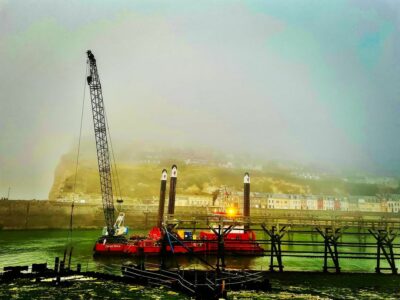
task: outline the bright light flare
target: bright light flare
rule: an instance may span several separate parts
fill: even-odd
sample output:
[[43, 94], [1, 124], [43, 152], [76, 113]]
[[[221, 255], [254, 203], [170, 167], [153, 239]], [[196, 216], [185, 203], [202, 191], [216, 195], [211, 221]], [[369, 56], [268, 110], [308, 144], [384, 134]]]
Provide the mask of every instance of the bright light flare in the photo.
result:
[[226, 215], [229, 217], [233, 217], [237, 215], [237, 211], [235, 207], [228, 207], [226, 210]]

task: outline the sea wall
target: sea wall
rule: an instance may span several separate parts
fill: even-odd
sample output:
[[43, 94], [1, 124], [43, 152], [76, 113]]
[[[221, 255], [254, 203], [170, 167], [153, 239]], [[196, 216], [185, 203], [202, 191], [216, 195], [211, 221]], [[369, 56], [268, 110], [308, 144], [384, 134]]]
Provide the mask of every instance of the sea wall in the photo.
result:
[[[63, 202], [46, 201], [10, 200], [0, 200], [0, 229], [7, 230], [30, 229], [58, 229], [69, 228], [70, 224], [71, 208], [71, 203]], [[102, 205], [75, 203], [73, 211], [73, 218], [72, 220], [73, 228], [100, 228], [104, 226], [104, 217]], [[158, 207], [154, 205], [125, 205], [121, 208], [126, 213], [125, 224], [131, 228], [144, 229], [154, 226], [156, 224], [157, 212]], [[189, 214], [193, 214], [193, 209], [188, 207], [176, 207], [176, 213]], [[202, 214], [206, 213], [206, 207], [196, 207], [196, 213]]]

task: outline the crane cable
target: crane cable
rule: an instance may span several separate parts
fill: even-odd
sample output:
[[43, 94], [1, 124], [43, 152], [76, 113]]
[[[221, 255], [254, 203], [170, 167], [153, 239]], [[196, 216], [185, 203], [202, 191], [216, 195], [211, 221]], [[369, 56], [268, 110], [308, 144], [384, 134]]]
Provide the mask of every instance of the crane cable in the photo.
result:
[[[83, 123], [84, 112], [84, 108], [86, 95], [86, 83], [88, 72], [89, 66], [87, 62], [86, 67], [86, 73], [84, 79], [83, 97], [82, 101], [81, 116], [79, 134], [77, 154], [76, 159], [75, 174], [74, 178], [73, 195], [73, 199], [71, 207], [70, 222], [69, 226], [68, 241], [66, 242], [72, 243], [72, 234], [73, 216], [74, 202], [75, 204], [77, 178], [79, 162], [81, 143]], [[117, 169], [117, 164], [116, 166], [114, 151], [111, 138], [110, 131], [108, 124], [108, 120], [106, 112], [105, 107], [103, 107], [105, 115], [107, 129], [110, 142], [112, 158], [114, 167], [111, 165], [112, 173], [114, 173], [114, 169], [116, 175], [111, 177], [116, 179], [117, 185], [114, 183], [118, 192], [120, 198], [121, 196], [121, 192], [118, 172]]]
[[79, 161], [81, 142], [83, 123], [84, 110], [86, 91], [86, 83], [88, 71], [88, 64], [86, 64], [86, 73], [84, 79], [83, 97], [82, 102], [81, 115], [80, 126], [78, 144], [77, 154], [76, 159], [75, 174], [74, 178], [73, 195], [73, 199], [71, 207], [71, 211], [69, 229], [68, 240], [70, 244], [72, 241], [72, 235], [73, 215], [73, 210], [75, 201], [76, 193], [75, 195], [76, 189], [77, 177]]

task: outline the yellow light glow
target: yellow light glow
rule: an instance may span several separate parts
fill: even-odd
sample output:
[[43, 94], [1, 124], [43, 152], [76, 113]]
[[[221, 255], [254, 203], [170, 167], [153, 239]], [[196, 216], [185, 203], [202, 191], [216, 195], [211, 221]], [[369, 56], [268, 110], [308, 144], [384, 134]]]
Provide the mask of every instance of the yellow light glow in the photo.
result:
[[237, 213], [236, 208], [232, 207], [228, 207], [226, 210], [226, 213], [228, 217], [234, 217]]

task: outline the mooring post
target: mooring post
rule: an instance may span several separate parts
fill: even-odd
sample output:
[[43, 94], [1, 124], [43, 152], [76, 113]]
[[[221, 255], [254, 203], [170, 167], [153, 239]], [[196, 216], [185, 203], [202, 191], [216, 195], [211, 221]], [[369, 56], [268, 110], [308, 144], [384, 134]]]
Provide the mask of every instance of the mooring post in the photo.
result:
[[60, 263], [59, 269], [59, 273], [63, 273], [64, 271], [65, 263], [66, 262], [62, 261]]
[[59, 257], [55, 257], [54, 270], [55, 273], [57, 273], [59, 269]]

